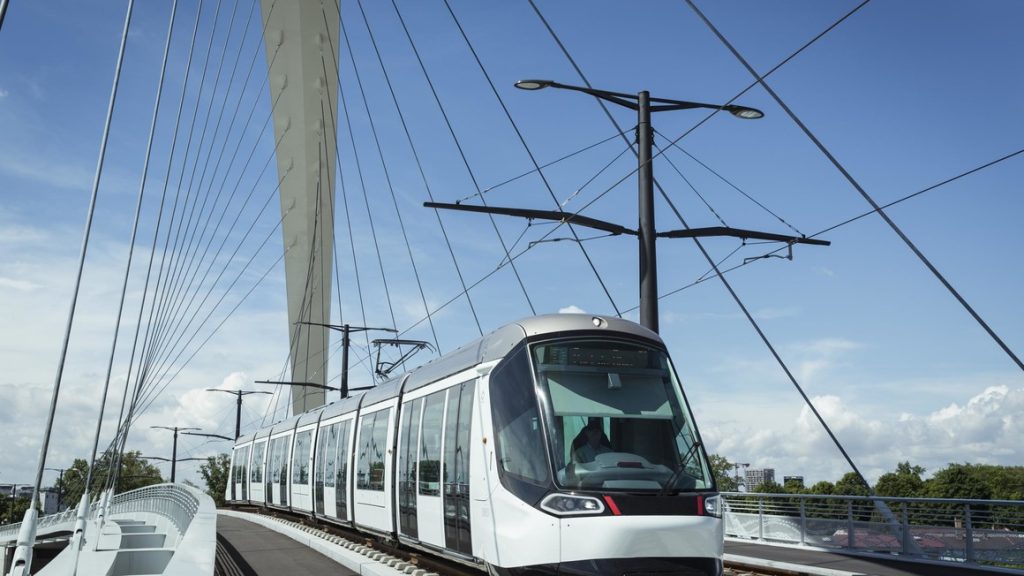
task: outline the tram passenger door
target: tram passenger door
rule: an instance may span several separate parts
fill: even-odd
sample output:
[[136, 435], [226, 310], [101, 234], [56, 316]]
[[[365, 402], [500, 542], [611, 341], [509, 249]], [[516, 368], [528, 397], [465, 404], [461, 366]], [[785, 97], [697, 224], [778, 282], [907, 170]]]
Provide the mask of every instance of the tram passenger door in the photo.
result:
[[251, 502], [263, 502], [265, 499], [265, 493], [263, 481], [263, 476], [265, 465], [265, 453], [267, 445], [266, 441], [254, 444], [249, 477], [249, 489]]
[[237, 484], [236, 493], [240, 492], [241, 500], [246, 501], [248, 500], [248, 484], [247, 480], [248, 476], [249, 465], [250, 445], [241, 450], [241, 462], [236, 481]]
[[312, 445], [314, 428], [311, 427], [296, 433], [295, 439], [292, 450], [290, 471], [291, 501], [291, 507], [306, 511], [311, 511], [310, 476], [312, 460]]
[[445, 547], [444, 520], [441, 493], [441, 465], [442, 435], [445, 413], [445, 402], [448, 391], [442, 390], [425, 397], [422, 416], [420, 446], [417, 459], [416, 516], [418, 537], [421, 542], [439, 547]]
[[394, 440], [392, 431], [395, 409], [387, 407], [360, 416], [356, 444], [357, 467], [356, 472], [356, 484], [354, 492], [354, 519], [357, 525], [384, 532], [390, 532], [394, 530], [391, 506], [391, 473], [389, 463], [393, 461], [390, 447]]
[[454, 387], [449, 390], [444, 429], [443, 492], [445, 547], [466, 555], [472, 555], [472, 549], [470, 505], [470, 464], [471, 460], [470, 437], [474, 400], [475, 381], [469, 381]]
[[[346, 522], [350, 521], [350, 506], [352, 490], [349, 480], [350, 465], [353, 454], [352, 440], [354, 424], [354, 417], [336, 424], [338, 428], [337, 435], [337, 451], [334, 480], [334, 490], [328, 493], [333, 492], [334, 504], [333, 513], [336, 518]], [[328, 513], [332, 510], [329, 506]]]
[[337, 450], [338, 430], [339, 424], [335, 423], [327, 426], [322, 426], [318, 435], [318, 441], [315, 472], [316, 478], [315, 511], [317, 515], [334, 514], [336, 504], [335, 499], [335, 485]]

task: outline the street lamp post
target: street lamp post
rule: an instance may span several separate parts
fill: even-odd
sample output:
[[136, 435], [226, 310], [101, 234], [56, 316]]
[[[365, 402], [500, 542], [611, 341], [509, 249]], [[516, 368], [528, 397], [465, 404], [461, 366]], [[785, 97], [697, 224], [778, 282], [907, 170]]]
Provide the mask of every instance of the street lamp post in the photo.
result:
[[229, 390], [210, 388], [205, 391], [218, 392], [223, 392], [235, 395], [237, 396], [236, 413], [235, 440], [240, 436], [240, 423], [242, 404], [242, 397], [246, 395], [257, 394], [273, 394], [265, 391], [253, 391]]
[[727, 227], [688, 228], [657, 233], [655, 226], [653, 191], [653, 134], [650, 117], [652, 112], [700, 108], [722, 110], [742, 119], [755, 119], [763, 117], [763, 113], [757, 109], [731, 104], [719, 105], [650, 97], [647, 91], [629, 94], [561, 84], [550, 80], [523, 80], [516, 83], [516, 87], [525, 90], [536, 90], [549, 87], [581, 92], [638, 112], [637, 136], [638, 178], [638, 225], [636, 229], [562, 210], [545, 210], [428, 202], [423, 205], [429, 208], [477, 212], [549, 220], [601, 230], [614, 235], [628, 234], [637, 236], [639, 241], [640, 324], [654, 331], [658, 331], [658, 304], [656, 238], [692, 238], [721, 236], [782, 242], [794, 244], [830, 245], [828, 241]]
[[[525, 90], [537, 90], [549, 87], [582, 92], [627, 108], [636, 110], [638, 115], [636, 134], [638, 153], [638, 201], [639, 223], [637, 231], [639, 240], [640, 324], [655, 332], [659, 332], [655, 214], [654, 210], [652, 161], [653, 155], [653, 130], [651, 123], [651, 112], [699, 108], [724, 110], [740, 118], [755, 119], [763, 117], [763, 113], [756, 109], [735, 105], [717, 105], [685, 101], [651, 98], [648, 91], [642, 91], [634, 95], [561, 84], [550, 80], [523, 80], [516, 83], [516, 87]], [[651, 101], [659, 103], [652, 107]]]
[[173, 443], [171, 463], [171, 483], [175, 483], [176, 477], [177, 447], [178, 435], [180, 431], [195, 430], [201, 430], [200, 428], [192, 427], [177, 427], [155, 426], [150, 427], [154, 429], [164, 429], [173, 431]]

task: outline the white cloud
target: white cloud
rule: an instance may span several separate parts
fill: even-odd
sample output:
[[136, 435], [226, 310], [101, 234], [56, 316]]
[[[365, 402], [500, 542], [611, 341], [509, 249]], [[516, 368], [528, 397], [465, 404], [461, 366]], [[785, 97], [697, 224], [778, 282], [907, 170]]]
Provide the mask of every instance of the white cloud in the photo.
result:
[[561, 314], [585, 314], [586, 312], [585, 310], [575, 305], [570, 305], [565, 307], [559, 308], [558, 313]]
[[[814, 396], [811, 401], [864, 474], [873, 482], [883, 473], [893, 470], [898, 462], [909, 461], [934, 472], [952, 462], [967, 462], [1018, 465], [1023, 455], [1019, 440], [1024, 434], [1024, 387], [990, 386], [969, 398], [962, 406], [956, 403], [924, 415], [901, 413], [891, 418], [865, 407], [854, 406], [835, 394]], [[803, 475], [810, 481], [825, 479], [835, 481], [850, 469], [809, 408], [805, 406], [794, 417], [791, 410], [761, 405], [760, 411], [737, 409], [740, 419], [711, 420], [701, 429], [710, 450], [734, 461], [750, 462], [756, 467], [774, 467], [777, 475]]]
[[[0, 319], [0, 364], [6, 368], [0, 379], [0, 398], [4, 398], [5, 409], [0, 412], [0, 434], [6, 441], [0, 453], [0, 481], [21, 482], [32, 480], [49, 403], [78, 256], [78, 231], [55, 228], [24, 243], [15, 235], [16, 249], [0, 250]], [[150, 430], [148, 426], [197, 426], [212, 434], [234, 435], [235, 399], [228, 394], [203, 392], [204, 388], [253, 389], [253, 373], [261, 376], [279, 371], [288, 347], [283, 296], [270, 307], [253, 302], [243, 305], [140, 418], [129, 439], [129, 447], [149, 455], [169, 457], [172, 437], [167, 431]], [[65, 367], [47, 467], [69, 466], [75, 458], [86, 458], [92, 448], [127, 248], [99, 238], [90, 248]], [[100, 450], [109, 442], [120, 409], [128, 352], [131, 343], [133, 314], [126, 312], [104, 419]], [[202, 457], [229, 449], [221, 440], [186, 437], [179, 439], [179, 457]], [[245, 397], [242, 426], [260, 421], [271, 397], [262, 395]], [[235, 302], [238, 293], [226, 302], [187, 352], [192, 352]], [[179, 464], [179, 478], [192, 478], [198, 463]], [[137, 311], [138, 295], [133, 282], [125, 309]]]
[[759, 320], [771, 320], [796, 316], [799, 314], [799, 309], [792, 307], [774, 308], [776, 307], [767, 307], [758, 310], [753, 313], [754, 317]]
[[5, 98], [9, 95], [9, 91], [5, 89], [0, 89], [0, 98]]
[[0, 289], [6, 288], [23, 292], [29, 292], [40, 287], [39, 285], [26, 280], [22, 280], [4, 277], [0, 277]]

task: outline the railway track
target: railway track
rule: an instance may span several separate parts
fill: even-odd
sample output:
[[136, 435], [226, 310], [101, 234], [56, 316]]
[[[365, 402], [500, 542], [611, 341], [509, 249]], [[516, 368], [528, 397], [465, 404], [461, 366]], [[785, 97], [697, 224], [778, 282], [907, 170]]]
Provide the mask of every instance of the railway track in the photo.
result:
[[[484, 576], [486, 572], [473, 567], [433, 556], [393, 543], [379, 539], [352, 529], [328, 523], [316, 521], [307, 516], [278, 510], [273, 510], [252, 506], [233, 506], [233, 510], [266, 516], [312, 528], [322, 532], [325, 538], [329, 535], [342, 538], [351, 543], [358, 544], [393, 558], [397, 558], [423, 571], [419, 576]], [[798, 576], [805, 573], [796, 571], [772, 569], [726, 562], [724, 576]], [[227, 574], [238, 573], [228, 570], [220, 573]]]

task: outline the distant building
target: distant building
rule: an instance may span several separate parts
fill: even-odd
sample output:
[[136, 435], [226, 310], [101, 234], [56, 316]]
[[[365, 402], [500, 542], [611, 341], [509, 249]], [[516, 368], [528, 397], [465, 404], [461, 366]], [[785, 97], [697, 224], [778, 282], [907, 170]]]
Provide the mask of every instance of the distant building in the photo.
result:
[[[58, 491], [54, 488], [42, 488], [39, 494], [39, 498], [41, 510], [40, 515], [52, 514], [58, 512]], [[5, 484], [0, 484], [0, 497], [7, 498], [11, 498], [13, 494], [17, 499], [30, 499], [34, 488], [30, 485], [17, 484], [19, 485]]]
[[761, 485], [770, 482], [775, 482], [775, 470], [772, 468], [764, 468], [762, 469], [747, 469], [745, 472], [745, 483], [747, 490], [752, 491]]
[[783, 486], [787, 487], [791, 485], [797, 488], [801, 489], [805, 488], [804, 480], [804, 476], [784, 476]]

